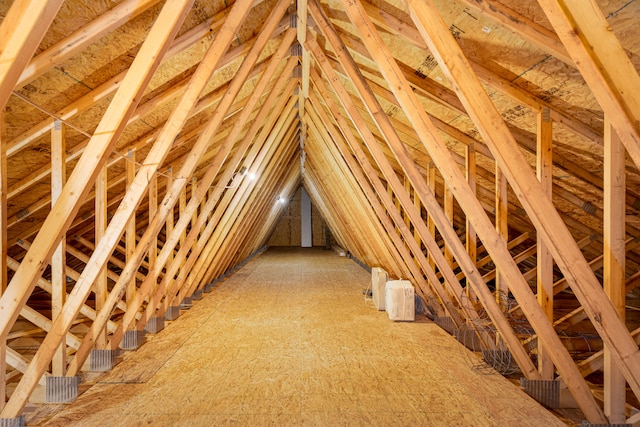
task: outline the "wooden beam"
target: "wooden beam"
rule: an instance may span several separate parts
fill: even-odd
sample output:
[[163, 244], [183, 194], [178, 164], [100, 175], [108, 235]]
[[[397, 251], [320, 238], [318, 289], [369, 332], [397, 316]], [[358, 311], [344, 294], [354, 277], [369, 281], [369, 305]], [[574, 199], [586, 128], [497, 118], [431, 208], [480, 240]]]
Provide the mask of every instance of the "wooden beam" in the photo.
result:
[[[552, 129], [553, 123], [548, 109], [544, 109], [537, 117], [537, 134], [536, 169], [537, 177], [550, 200], [552, 200], [553, 176], [553, 148]], [[542, 238], [538, 235], [536, 248], [537, 254], [536, 274], [537, 278], [537, 299], [550, 322], [553, 322], [554, 301], [553, 282], [553, 259]], [[555, 369], [549, 353], [539, 340], [538, 345], [538, 368], [543, 379], [549, 380], [554, 378]]]
[[[477, 172], [475, 144], [465, 145], [465, 174], [469, 185], [473, 194], [476, 194], [477, 184]], [[475, 264], [477, 261], [477, 237], [472, 225], [467, 217], [466, 222], [466, 234], [465, 239], [467, 251], [471, 260]]]
[[4, 110], [8, 100], [24, 68], [33, 55], [54, 18], [63, 1], [58, 0], [38, 1], [16, 2], [12, 4], [0, 25], [0, 110]]
[[[31, 248], [14, 276], [10, 285], [0, 301], [0, 339], [6, 336], [33, 289], [35, 283], [47, 264], [53, 249], [72, 221], [82, 202], [124, 128], [128, 118], [132, 114], [157, 67], [191, 7], [193, 0], [177, 0], [164, 6], [113, 99], [102, 118], [87, 149], [74, 169], [58, 201], [47, 217]], [[0, 416], [9, 418], [16, 417], [23, 408], [37, 381], [51, 357], [41, 360], [37, 353], [30, 365], [29, 375], [25, 374], [2, 412]], [[59, 345], [59, 340], [55, 339], [54, 349]], [[39, 350], [45, 347], [44, 341]]]
[[[62, 192], [66, 179], [66, 143], [65, 128], [61, 122], [57, 121], [54, 125], [51, 136], [51, 200], [53, 206]], [[67, 277], [66, 270], [66, 236], [63, 236], [60, 242], [53, 253], [51, 261], [51, 313], [52, 319], [61, 314], [66, 297], [66, 281]], [[66, 343], [64, 339], [52, 358], [52, 367], [51, 371], [54, 376], [65, 376], [67, 362], [66, 357]]]
[[[616, 309], [621, 320], [625, 321], [625, 259], [626, 255], [625, 244], [625, 214], [626, 207], [624, 194], [625, 190], [625, 150], [607, 114], [605, 118], [604, 189], [604, 254], [604, 290]], [[604, 410], [610, 424], [624, 424], [626, 420], [625, 408], [626, 394], [626, 385], [624, 376], [612, 356], [609, 346], [604, 347]]]
[[[632, 160], [640, 168], [640, 130], [638, 126], [640, 122], [640, 98], [637, 94], [636, 88], [640, 87], [640, 76], [603, 14], [596, 0], [540, 0], [540, 4], [559, 37], [567, 49], [578, 69], [619, 135]], [[640, 390], [635, 388], [636, 395], [640, 394]]]
[[[580, 375], [571, 358], [548, 321], [542, 314], [539, 306], [529, 287], [506, 248], [506, 243], [498, 235], [475, 196], [471, 192], [467, 183], [438, 134], [389, 51], [358, 1], [343, 5], [350, 19], [358, 29], [364, 43], [378, 64], [389, 86], [396, 96], [427, 150], [431, 155], [446, 181], [450, 182], [450, 186], [455, 192], [458, 202], [467, 215], [472, 219], [474, 228], [483, 241], [493, 259], [501, 268], [515, 296], [526, 309], [527, 316], [533, 327], [542, 331], [549, 347], [557, 351], [555, 362], [579, 404], [589, 419], [593, 421], [605, 421], [602, 412], [592, 396], [586, 383]], [[415, 20], [424, 19], [428, 12], [439, 19], [428, 28], [437, 33], [437, 37], [450, 43], [447, 52], [456, 52], [460, 50], [437, 12], [435, 5], [418, 4], [409, 0], [411, 17]], [[425, 25], [419, 20], [416, 24], [422, 33]], [[483, 138], [492, 139], [491, 133], [483, 133]], [[431, 37], [425, 32], [423, 36], [429, 44]], [[463, 54], [454, 55], [456, 60], [464, 58]], [[467, 111], [475, 107], [465, 104]], [[448, 54], [446, 59], [450, 59], [452, 55]], [[504, 172], [504, 164], [500, 167]], [[421, 8], [416, 13], [415, 8]]]

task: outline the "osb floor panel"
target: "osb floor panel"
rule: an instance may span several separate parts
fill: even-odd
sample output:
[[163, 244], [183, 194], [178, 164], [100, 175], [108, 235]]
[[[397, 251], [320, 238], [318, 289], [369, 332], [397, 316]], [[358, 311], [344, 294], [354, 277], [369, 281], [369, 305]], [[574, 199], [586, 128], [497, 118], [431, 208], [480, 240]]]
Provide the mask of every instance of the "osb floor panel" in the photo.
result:
[[134, 425], [175, 426], [249, 425], [396, 426], [552, 426], [565, 424], [500, 375], [479, 372], [471, 368], [457, 341], [427, 319], [413, 323], [394, 323], [363, 299], [362, 290], [368, 287], [369, 274], [355, 263], [332, 252], [312, 249], [269, 250], [253, 260], [199, 301], [137, 351], [127, 353], [123, 361], [109, 373], [101, 375], [90, 388], [71, 404], [26, 409], [27, 423], [33, 425], [130, 426]]

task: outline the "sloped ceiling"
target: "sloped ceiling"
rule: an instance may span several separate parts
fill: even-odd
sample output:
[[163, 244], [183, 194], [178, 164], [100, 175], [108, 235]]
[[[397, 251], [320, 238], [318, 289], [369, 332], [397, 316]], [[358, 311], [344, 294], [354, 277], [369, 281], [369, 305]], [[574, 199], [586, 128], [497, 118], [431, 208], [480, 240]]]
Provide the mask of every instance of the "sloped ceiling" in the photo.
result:
[[[16, 417], [43, 375], [76, 375], [92, 349], [116, 349], [127, 331], [142, 329], [262, 248], [276, 225], [284, 200], [304, 185], [340, 245], [368, 266], [382, 266], [394, 277], [409, 278], [434, 317], [451, 319], [455, 327], [487, 321], [513, 356], [526, 379], [562, 378], [590, 422], [624, 422], [640, 395], [638, 269], [640, 131], [638, 123], [640, 46], [637, 30], [640, 6], [636, 1], [516, 0], [390, 1], [185, 0], [53, 1], [45, 2], [0, 2], [0, 106], [3, 110], [2, 129], [3, 296], [0, 301], [2, 336], [7, 339], [6, 385], [10, 399], [1, 416]], [[595, 337], [596, 343], [570, 354], [561, 336]], [[68, 363], [56, 362], [55, 350], [66, 333]], [[621, 372], [602, 396], [601, 373]], [[39, 349], [35, 355], [17, 350], [25, 340]], [[515, 318], [527, 325], [525, 336], [512, 326]], [[612, 361], [603, 362], [602, 346], [611, 348]]]

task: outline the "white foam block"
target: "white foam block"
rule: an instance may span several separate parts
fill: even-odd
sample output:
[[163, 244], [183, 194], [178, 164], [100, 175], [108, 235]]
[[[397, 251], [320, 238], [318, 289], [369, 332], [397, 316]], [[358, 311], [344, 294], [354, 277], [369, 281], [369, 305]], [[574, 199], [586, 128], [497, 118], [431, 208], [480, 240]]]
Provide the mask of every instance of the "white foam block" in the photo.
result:
[[383, 311], [385, 310], [385, 288], [388, 277], [387, 272], [383, 269], [379, 267], [373, 267], [372, 270], [371, 284], [372, 292], [372, 296], [374, 304], [378, 310]]
[[406, 280], [396, 280], [386, 282], [385, 292], [386, 296], [385, 301], [385, 308], [390, 319], [396, 321], [415, 321], [415, 300], [414, 289], [410, 282]]

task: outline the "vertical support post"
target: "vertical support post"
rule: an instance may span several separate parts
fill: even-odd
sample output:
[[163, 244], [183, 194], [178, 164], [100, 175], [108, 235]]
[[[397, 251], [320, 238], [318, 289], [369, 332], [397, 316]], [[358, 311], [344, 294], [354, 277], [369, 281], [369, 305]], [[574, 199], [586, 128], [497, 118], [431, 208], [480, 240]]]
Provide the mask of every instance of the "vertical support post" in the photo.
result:
[[[552, 163], [553, 154], [552, 144], [553, 140], [552, 125], [549, 108], [544, 108], [538, 115], [536, 171], [537, 177], [550, 200], [552, 199], [552, 182], [553, 178]], [[542, 238], [538, 235], [537, 240], [537, 299], [548, 320], [553, 323], [553, 258]], [[548, 380], [554, 379], [555, 369], [549, 353], [540, 340], [538, 340], [538, 369], [543, 379]]]
[[[168, 213], [166, 223], [166, 236], [170, 236], [172, 234], [175, 224], [174, 209], [172, 208]], [[172, 167], [169, 167], [166, 173], [167, 177], [167, 181], [166, 186], [167, 190], [173, 187], [173, 174]], [[173, 262], [174, 256], [174, 251], [172, 250], [169, 255], [167, 263], [169, 264]]]
[[[499, 235], [503, 238], [505, 242], [508, 242], [508, 218], [507, 179], [500, 169], [496, 161], [495, 170], [495, 223], [496, 229]], [[503, 310], [505, 310], [508, 296], [508, 286], [499, 268], [496, 268], [495, 289], [495, 295], [496, 301]]]
[[[126, 225], [125, 250], [127, 263], [129, 262], [136, 248], [136, 216], [134, 213]], [[134, 150], [129, 150], [127, 155], [126, 168], [126, 183], [128, 189], [135, 179], [136, 171], [136, 154]], [[131, 301], [135, 294], [136, 290], [136, 279], [134, 274], [127, 286], [125, 293], [127, 302]]]
[[[148, 204], [149, 224], [152, 220], [156, 215], [158, 210], [158, 182], [157, 173], [154, 173], [149, 182], [148, 189]], [[153, 270], [156, 262], [158, 249], [158, 243], [157, 234], [150, 240], [148, 258], [149, 270]]]
[[[453, 194], [450, 190], [446, 184], [444, 186], [444, 209], [445, 215], [449, 223], [454, 227], [454, 198]], [[453, 256], [448, 244], [445, 242], [444, 249], [444, 255], [446, 260], [451, 267], [453, 264]]]
[[[410, 198], [411, 192], [411, 185], [410, 181], [406, 175], [404, 178], [404, 187], [405, 191]], [[406, 226], [409, 227], [411, 223], [409, 216], [404, 211], [404, 221]]]
[[[477, 191], [477, 187], [476, 183], [477, 179], [476, 174], [477, 169], [476, 164], [476, 153], [474, 144], [465, 145], [465, 165], [466, 179], [474, 195]], [[467, 251], [474, 265], [477, 261], [477, 238], [476, 233], [468, 219], [466, 219], [466, 245]]]
[[[8, 272], [7, 261], [7, 168], [6, 145], [5, 110], [3, 106], [0, 109], [0, 296], [5, 292], [8, 281], [7, 270]], [[3, 338], [0, 342], [0, 411], [4, 408], [6, 392], [6, 342]]]
[[[393, 199], [393, 190], [389, 182], [387, 182], [387, 193], [391, 199], [392, 201]], [[397, 232], [398, 229], [396, 225], [396, 227], [395, 226]], [[390, 207], [387, 207], [387, 211], [389, 208]]]
[[[465, 146], [465, 173], [467, 181], [473, 194], [477, 195], [477, 167], [475, 146], [473, 143]], [[467, 251], [471, 260], [474, 265], [477, 263], [477, 235], [468, 217], [465, 218], [465, 243]], [[467, 296], [476, 302], [476, 297], [472, 291], [472, 287], [467, 285], [465, 289]]]
[[[51, 133], [51, 202], [53, 206], [58, 199], [66, 181], [66, 156], [65, 129], [63, 125], [59, 120], [55, 120]], [[65, 302], [66, 292], [66, 236], [63, 236], [59, 244], [56, 248], [52, 256], [51, 263], [51, 278], [52, 292], [51, 296], [52, 310], [51, 315], [54, 320], [61, 312]], [[64, 376], [66, 372], [66, 343], [64, 339], [52, 357], [52, 376]]]
[[[436, 169], [434, 164], [431, 161], [427, 167], [427, 183], [434, 196], [436, 195]], [[427, 226], [430, 234], [435, 237], [435, 223], [431, 215], [427, 211]], [[429, 252], [428, 257], [428, 262], [431, 268], [435, 270], [435, 261], [432, 255]]]
[[301, 162], [301, 168], [304, 168], [304, 147], [308, 133], [306, 115], [305, 109], [307, 100], [309, 96], [310, 58], [310, 53], [304, 46], [306, 39], [308, 14], [307, 5], [307, 0], [296, 0], [296, 5], [297, 11], [296, 15], [297, 35], [297, 40], [300, 45], [302, 50], [301, 67], [301, 89], [298, 94], [298, 114], [301, 125], [300, 130], [300, 138]]
[[[95, 246], [97, 247], [101, 239], [104, 237], [107, 226], [107, 207], [108, 203], [107, 198], [108, 179], [107, 174], [107, 167], [105, 164], [101, 169], [95, 181]], [[95, 286], [96, 311], [98, 312], [103, 308], [108, 296], [107, 279], [107, 268], [105, 265], [96, 277]], [[96, 349], [105, 349], [107, 344], [106, 329], [104, 329], [96, 336], [95, 343]]]
[[[413, 192], [414, 198], [414, 205], [417, 211], [421, 213], [422, 212], [421, 203], [419, 196], [415, 190], [415, 188]], [[414, 227], [414, 238], [419, 246], [421, 246], [421, 240], [419, 232], [417, 227]]]
[[[604, 289], [623, 322], [625, 317], [625, 199], [625, 149], [616, 131], [609, 120], [609, 116], [605, 115], [604, 152], [605, 165], [604, 182]], [[626, 382], [622, 372], [614, 362], [609, 348], [605, 345], [604, 352], [604, 410], [610, 424], [621, 424], [625, 423]]]
[[[187, 186], [185, 185], [182, 190], [179, 197], [179, 215], [180, 219], [182, 219], [186, 210], [187, 202], [186, 203], [186, 198]], [[184, 244], [186, 239], [186, 228], [182, 233], [179, 240], [180, 240], [180, 246], [181, 248]]]
[[[191, 182], [191, 198], [194, 198], [196, 193], [198, 180], [196, 176], [193, 176]], [[191, 226], [193, 227], [197, 221], [198, 215], [198, 209], [196, 208], [192, 215]]]
[[311, 201], [308, 194], [303, 186], [301, 189], [301, 247], [312, 247], [312, 222]]

